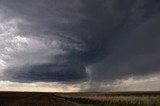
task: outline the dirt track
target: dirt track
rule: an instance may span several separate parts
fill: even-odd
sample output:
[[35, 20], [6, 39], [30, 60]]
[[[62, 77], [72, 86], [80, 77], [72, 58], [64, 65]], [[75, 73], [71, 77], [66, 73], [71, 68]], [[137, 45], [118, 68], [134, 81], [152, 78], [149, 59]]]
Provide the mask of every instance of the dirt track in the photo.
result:
[[1, 92], [0, 95], [0, 106], [90, 106], [88, 105], [83, 105], [75, 103], [59, 98], [55, 97], [52, 93], [19, 93], [13, 92], [15, 93], [11, 92]]

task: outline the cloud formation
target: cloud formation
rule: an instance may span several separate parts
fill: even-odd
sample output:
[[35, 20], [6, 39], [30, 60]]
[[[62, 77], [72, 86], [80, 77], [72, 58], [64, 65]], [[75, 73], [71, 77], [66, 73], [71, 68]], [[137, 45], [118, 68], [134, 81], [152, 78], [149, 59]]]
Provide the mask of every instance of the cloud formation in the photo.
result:
[[[122, 0], [124, 1], [116, 0], [66, 0], [11, 0], [1, 0], [0, 3], [0, 49], [0, 61], [1, 79], [19, 82], [33, 82], [40, 81], [49, 82], [54, 81], [69, 82], [91, 80], [96, 82], [113, 81], [120, 78], [132, 76], [142, 76], [153, 73], [158, 73], [160, 68], [159, 66], [160, 60], [160, 41], [159, 43], [160, 37], [160, 12], [160, 2], [157, 0]], [[89, 68], [89, 73], [85, 70]]]

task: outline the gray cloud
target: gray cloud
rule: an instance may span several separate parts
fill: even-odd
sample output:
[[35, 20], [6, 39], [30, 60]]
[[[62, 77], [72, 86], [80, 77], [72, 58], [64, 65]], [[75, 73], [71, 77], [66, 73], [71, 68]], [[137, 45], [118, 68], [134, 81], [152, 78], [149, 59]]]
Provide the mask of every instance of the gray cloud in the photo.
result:
[[42, 81], [46, 82], [57, 81], [67, 82], [69, 81], [74, 82], [76, 79], [76, 81], [81, 80], [81, 79], [86, 77], [85, 69], [84, 66], [79, 65], [74, 63], [69, 63], [71, 64], [65, 63], [67, 64], [58, 65], [60, 64], [47, 64], [37, 65], [29, 66], [25, 66], [21, 68], [17, 68], [17, 67], [9, 69], [11, 70], [6, 70], [6, 74], [5, 72], [4, 76], [8, 76], [8, 79], [12, 81], [21, 82], [29, 82]]
[[[18, 35], [28, 39], [27, 46], [21, 46], [27, 50], [19, 51], [17, 55], [9, 54], [8, 52], [2, 53], [11, 56], [15, 60], [9, 64], [3, 73], [5, 79], [13, 81], [23, 82], [46, 81], [59, 81], [70, 82], [70, 81], [86, 79], [87, 75], [85, 68], [89, 66], [91, 67], [91, 74], [90, 78], [95, 81], [108, 81], [132, 75], [144, 75], [155, 72], [159, 72], [160, 55], [159, 57], [160, 50], [159, 47], [160, 34], [159, 30], [160, 24], [160, 10], [159, 6], [160, 2], [157, 0], [122, 0], [124, 1], [116, 0], [66, 0], [15, 0], [0, 0], [0, 8], [3, 14], [2, 20], [8, 21], [9, 20], [15, 19], [17, 26], [17, 31], [14, 35], [15, 37]], [[11, 45], [7, 43], [7, 47], [11, 47]], [[35, 47], [31, 48], [35, 43]], [[15, 48], [14, 52], [18, 52]]]
[[[93, 65], [92, 69], [96, 71], [93, 71], [93, 75], [97, 78], [94, 79], [108, 80], [112, 80], [116, 78], [120, 78], [124, 76], [124, 77], [136, 75], [144, 75], [155, 72], [159, 72], [159, 67], [160, 59], [159, 52], [160, 54], [159, 47], [160, 49], [159, 42], [156, 40], [160, 39], [159, 34], [160, 33], [158, 28], [159, 28], [160, 23], [159, 18], [159, 13], [158, 16], [156, 16], [152, 18], [143, 24], [139, 26], [135, 29], [126, 34], [125, 38], [121, 40], [120, 38], [120, 41], [116, 47], [112, 49], [111, 53], [104, 59], [100, 62], [94, 65]], [[108, 76], [106, 78], [106, 75], [110, 75]]]

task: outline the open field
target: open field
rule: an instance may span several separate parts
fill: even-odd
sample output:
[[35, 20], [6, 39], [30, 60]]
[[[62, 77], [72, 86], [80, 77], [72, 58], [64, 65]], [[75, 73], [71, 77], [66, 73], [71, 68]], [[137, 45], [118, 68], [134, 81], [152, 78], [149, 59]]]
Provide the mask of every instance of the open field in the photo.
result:
[[160, 92], [113, 92], [111, 93], [57, 93], [56, 95], [64, 98], [71, 101], [78, 102], [76, 103], [90, 104], [98, 106], [160, 106]]
[[62, 98], [55, 97], [53, 93], [46, 93], [30, 92], [0, 92], [0, 106], [88, 106], [90, 105], [85, 105], [81, 104], [83, 105], [70, 101], [66, 100]]
[[160, 92], [121, 92], [103, 93], [49, 93], [31, 92], [0, 92], [0, 106], [160, 106]]

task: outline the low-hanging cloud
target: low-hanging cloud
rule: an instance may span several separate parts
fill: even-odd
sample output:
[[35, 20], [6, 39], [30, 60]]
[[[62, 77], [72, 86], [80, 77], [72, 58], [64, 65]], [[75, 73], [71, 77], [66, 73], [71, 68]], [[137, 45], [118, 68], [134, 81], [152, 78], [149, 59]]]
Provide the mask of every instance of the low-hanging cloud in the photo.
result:
[[[8, 80], [22, 82], [47, 81], [45, 82], [56, 81], [68, 82], [77, 81], [83, 81], [83, 79], [88, 79], [87, 76], [86, 68], [90, 67], [91, 74], [89, 74], [91, 79], [95, 81], [109, 81], [124, 77], [127, 77], [131, 75], [146, 75], [146, 74], [159, 72], [160, 66], [159, 68], [160, 58], [159, 54], [160, 52], [160, 44], [159, 42], [160, 38], [159, 34], [160, 20], [160, 9], [158, 0], [122, 0], [124, 1], [116, 0], [62, 0], [0, 0], [0, 13], [3, 13], [0, 17], [1, 24], [3, 27], [8, 25], [7, 30], [10, 26], [12, 28], [6, 34], [2, 28], [0, 29], [3, 40], [1, 40], [0, 47], [6, 49], [2, 49], [0, 58], [5, 66], [2, 70], [3, 80]], [[5, 40], [10, 39], [8, 42]]]

